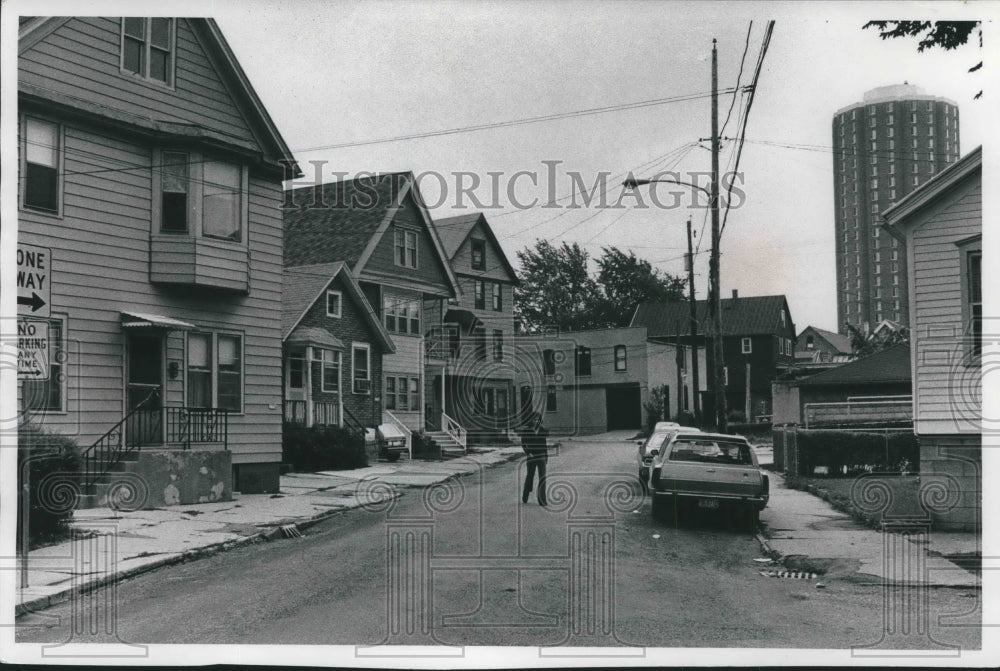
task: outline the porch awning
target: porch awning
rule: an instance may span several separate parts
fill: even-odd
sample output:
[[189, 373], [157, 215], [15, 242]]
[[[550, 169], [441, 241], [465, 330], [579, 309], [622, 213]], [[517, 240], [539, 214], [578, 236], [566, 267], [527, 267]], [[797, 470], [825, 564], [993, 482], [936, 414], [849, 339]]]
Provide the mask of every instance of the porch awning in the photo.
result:
[[305, 327], [301, 326], [297, 328], [287, 337], [285, 342], [291, 344], [302, 344], [309, 345], [331, 349], [346, 350], [346, 347], [342, 341], [325, 329], [320, 327]]
[[482, 321], [472, 312], [464, 309], [452, 308], [447, 311], [443, 319], [444, 323], [457, 323], [467, 331], [471, 331], [471, 328]]
[[148, 329], [153, 328], [184, 331], [196, 329], [195, 325], [185, 322], [160, 315], [155, 315], [122, 311], [122, 327], [135, 329], [142, 328]]

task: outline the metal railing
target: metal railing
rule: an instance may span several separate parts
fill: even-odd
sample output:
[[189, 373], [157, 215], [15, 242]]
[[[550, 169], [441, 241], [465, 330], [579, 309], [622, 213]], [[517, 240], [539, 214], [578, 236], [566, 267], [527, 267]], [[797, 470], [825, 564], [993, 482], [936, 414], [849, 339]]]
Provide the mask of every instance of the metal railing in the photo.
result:
[[92, 487], [100, 476], [108, 472], [128, 454], [139, 449], [144, 444], [151, 444], [144, 439], [148, 436], [157, 436], [156, 443], [163, 439], [158, 436], [162, 433], [162, 415], [160, 409], [151, 407], [159, 397], [159, 391], [153, 391], [130, 411], [123, 418], [83, 452], [81, 456], [84, 471], [83, 482], [85, 488]]
[[189, 449], [192, 443], [213, 444], [222, 443], [224, 448], [228, 451], [228, 410], [215, 408], [167, 407], [165, 411], [166, 419], [166, 444], [181, 444], [184, 449]]
[[442, 360], [450, 360], [456, 356], [460, 341], [458, 324], [445, 324], [432, 327], [425, 336], [425, 353], [428, 358]]
[[383, 410], [383, 418], [400, 430], [405, 436], [408, 455], [412, 461], [412, 431], [400, 420], [388, 410]]
[[447, 434], [467, 452], [467, 433], [465, 428], [454, 419], [443, 412], [441, 414], [441, 430]]

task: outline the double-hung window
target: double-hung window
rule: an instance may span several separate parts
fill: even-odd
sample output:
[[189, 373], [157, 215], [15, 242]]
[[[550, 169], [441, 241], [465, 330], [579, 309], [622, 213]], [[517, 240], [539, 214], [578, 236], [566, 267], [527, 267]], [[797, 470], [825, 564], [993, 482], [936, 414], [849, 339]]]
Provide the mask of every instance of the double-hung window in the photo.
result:
[[503, 307], [502, 296], [502, 285], [495, 282], [491, 284], [491, 306], [493, 311], [502, 311]]
[[750, 354], [752, 351], [752, 343], [751, 338], [745, 337], [741, 339], [741, 353], [746, 354]]
[[186, 370], [187, 388], [187, 405], [191, 407], [224, 409], [234, 412], [242, 412], [243, 384], [243, 341], [241, 335], [210, 332], [192, 332], [187, 335], [187, 366]]
[[421, 303], [419, 299], [407, 299], [385, 294], [383, 301], [384, 322], [387, 330], [394, 333], [419, 335], [421, 331], [420, 317]]
[[326, 314], [328, 317], [341, 318], [342, 304], [342, 292], [335, 290], [327, 290], [326, 295]]
[[471, 265], [472, 269], [481, 270], [486, 270], [486, 265], [485, 259], [486, 241], [483, 239], [473, 238], [471, 241]]
[[371, 390], [371, 367], [370, 346], [365, 343], [354, 343], [352, 346], [352, 371], [353, 393], [358, 394], [369, 394]]
[[493, 361], [503, 361], [504, 353], [503, 330], [499, 329], [493, 329], [492, 334], [493, 344], [492, 342], [493, 356]]
[[417, 268], [418, 262], [417, 231], [401, 228], [394, 228], [394, 261], [396, 266], [411, 268]]
[[474, 289], [474, 305], [476, 309], [485, 309], [485, 303], [486, 283], [482, 280], [475, 280]]
[[419, 377], [407, 376], [386, 376], [385, 384], [386, 409], [398, 411], [419, 411]]
[[304, 388], [305, 372], [305, 356], [301, 353], [293, 353], [289, 355], [288, 361], [287, 384], [289, 389], [293, 389], [300, 390]]
[[22, 202], [25, 207], [53, 212], [59, 212], [61, 145], [61, 135], [60, 128], [57, 124], [31, 117], [25, 117], [24, 131], [22, 137], [24, 162], [23, 166], [24, 184], [22, 196]]
[[615, 371], [627, 371], [627, 353], [625, 345], [616, 345], [614, 348], [614, 367]]
[[321, 388], [323, 392], [339, 392], [340, 382], [341, 352], [334, 350], [316, 348], [314, 356], [320, 363], [321, 375]]
[[174, 78], [175, 22], [174, 18], [156, 18], [126, 17], [121, 20], [121, 44], [120, 67], [123, 72], [130, 73], [147, 80], [171, 86]]
[[592, 365], [591, 348], [583, 346], [578, 346], [576, 352], [576, 376], [588, 376], [592, 375]]

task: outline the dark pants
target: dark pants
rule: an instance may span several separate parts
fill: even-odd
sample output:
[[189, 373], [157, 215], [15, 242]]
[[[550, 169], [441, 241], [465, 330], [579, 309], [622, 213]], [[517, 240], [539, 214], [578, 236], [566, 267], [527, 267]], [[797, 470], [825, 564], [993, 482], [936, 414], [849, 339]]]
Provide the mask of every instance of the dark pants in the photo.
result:
[[538, 478], [537, 499], [540, 504], [546, 505], [546, 494], [545, 490], [546, 476], [547, 455], [545, 451], [540, 452], [528, 452], [527, 469], [522, 496], [522, 500], [526, 501], [532, 490], [536, 469], [538, 473]]

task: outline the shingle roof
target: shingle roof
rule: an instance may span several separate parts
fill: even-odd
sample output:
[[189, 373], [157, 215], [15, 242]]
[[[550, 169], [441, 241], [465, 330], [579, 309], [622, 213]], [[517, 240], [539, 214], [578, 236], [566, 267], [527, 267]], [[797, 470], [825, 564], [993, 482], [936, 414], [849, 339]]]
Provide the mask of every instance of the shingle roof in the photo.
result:
[[325, 288], [344, 267], [344, 263], [340, 262], [312, 265], [307, 267], [287, 268], [283, 271], [282, 298], [282, 337], [286, 339], [305, 311], [311, 307]]
[[[776, 333], [781, 327], [780, 311], [787, 305], [784, 295], [763, 296], [722, 299], [722, 313], [721, 317], [723, 336], [744, 336]], [[674, 303], [643, 303], [638, 306], [629, 326], [646, 326], [649, 338], [676, 334], [678, 323], [683, 334], [688, 332], [690, 321], [690, 308], [687, 300]], [[709, 307], [707, 299], [696, 302], [696, 316], [700, 335], [712, 335], [714, 331], [709, 315]]]
[[798, 335], [797, 340], [808, 330], [810, 329], [825, 340], [838, 351], [842, 353], [848, 354], [852, 352], [851, 339], [847, 336], [837, 333], [832, 332], [812, 326], [808, 326]]
[[321, 186], [322, 200], [318, 203], [313, 185], [296, 188], [291, 191], [292, 200], [299, 207], [284, 210], [284, 261], [286, 266], [295, 266], [342, 261], [353, 267], [384, 219], [406, 181], [406, 172], [327, 183]]
[[453, 258], [464, 241], [482, 215], [478, 213], [457, 216], [441, 219], [434, 222], [445, 251], [449, 259]]
[[896, 382], [912, 382], [910, 348], [908, 344], [900, 344], [827, 371], [813, 375], [798, 382], [798, 386], [813, 386], [874, 384]]

